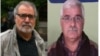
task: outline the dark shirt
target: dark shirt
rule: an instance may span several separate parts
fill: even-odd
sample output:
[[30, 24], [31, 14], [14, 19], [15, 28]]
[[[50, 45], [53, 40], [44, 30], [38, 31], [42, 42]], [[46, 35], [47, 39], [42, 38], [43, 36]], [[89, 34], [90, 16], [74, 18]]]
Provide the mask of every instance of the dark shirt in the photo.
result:
[[88, 36], [83, 32], [82, 33], [82, 37], [77, 49], [76, 50], [75, 52], [72, 52], [67, 49], [69, 48], [65, 48], [64, 44], [63, 35], [64, 34], [61, 34], [56, 43], [53, 44], [50, 48], [49, 50], [48, 48], [48, 56], [98, 56], [98, 52], [97, 48], [95, 48], [94, 44], [91, 44], [89, 38], [88, 40]]
[[21, 36], [19, 36], [18, 32], [17, 34], [17, 39], [19, 50], [19, 51], [21, 55], [22, 56], [38, 56], [38, 51], [36, 46], [34, 34], [29, 41], [24, 40]]

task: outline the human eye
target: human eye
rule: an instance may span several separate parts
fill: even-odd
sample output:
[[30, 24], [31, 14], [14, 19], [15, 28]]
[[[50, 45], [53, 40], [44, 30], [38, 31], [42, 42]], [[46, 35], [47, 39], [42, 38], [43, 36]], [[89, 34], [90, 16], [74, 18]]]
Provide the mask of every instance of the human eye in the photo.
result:
[[78, 15], [75, 17], [75, 20], [80, 21], [83, 19], [82, 16]]
[[68, 20], [66, 21], [70, 20], [69, 16], [67, 15], [63, 17], [63, 20]]
[[26, 18], [28, 16], [26, 14], [22, 14], [20, 15], [22, 18]]

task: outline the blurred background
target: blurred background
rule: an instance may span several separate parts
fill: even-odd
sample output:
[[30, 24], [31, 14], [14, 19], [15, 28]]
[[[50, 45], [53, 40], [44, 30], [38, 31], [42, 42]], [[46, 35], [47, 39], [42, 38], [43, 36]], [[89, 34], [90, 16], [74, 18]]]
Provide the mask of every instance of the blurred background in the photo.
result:
[[[1, 32], [3, 32], [7, 30], [8, 29], [12, 29], [14, 24], [13, 11], [14, 7], [21, 1], [23, 0], [1, 0]], [[37, 0], [26, 0], [34, 3], [35, 3], [36, 6], [39, 14], [39, 18], [38, 18], [36, 23], [36, 27], [35, 27], [37, 31], [38, 31], [45, 41], [47, 41], [47, 0], [41, 0], [43, 1]]]
[[[21, 1], [23, 0], [1, 0], [1, 5], [0, 3], [1, 7], [1, 22], [0, 26], [1, 30], [0, 28], [1, 32], [0, 30], [1, 33], [9, 29], [12, 29], [15, 23], [14, 22], [13, 10], [16, 5]], [[36, 5], [39, 16], [36, 22], [36, 24], [35, 28], [43, 39], [44, 39], [45, 43], [45, 47], [47, 47], [47, 0], [26, 0], [24, 1], [29, 1], [34, 3]], [[47, 50], [47, 49], [48, 48], [44, 49]]]
[[[98, 44], [98, 0], [80, 0], [82, 3], [84, 7], [85, 12], [84, 10], [85, 14], [84, 16], [85, 18], [84, 31], [87, 35], [89, 38], [89, 39]], [[62, 32], [60, 24], [60, 11], [62, 7], [64, 1], [67, 1], [65, 0], [48, 0], [48, 48], [53, 42], [54, 44], [55, 40], [56, 42], [61, 33]]]

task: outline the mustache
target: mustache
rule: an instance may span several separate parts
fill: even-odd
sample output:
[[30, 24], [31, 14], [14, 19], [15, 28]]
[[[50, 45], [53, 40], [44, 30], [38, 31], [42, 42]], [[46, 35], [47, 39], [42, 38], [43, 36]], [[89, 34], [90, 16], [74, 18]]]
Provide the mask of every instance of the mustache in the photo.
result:
[[77, 28], [75, 27], [71, 27], [70, 26], [69, 31], [77, 31]]
[[32, 24], [28, 23], [22, 23], [23, 28], [25, 26], [32, 27]]

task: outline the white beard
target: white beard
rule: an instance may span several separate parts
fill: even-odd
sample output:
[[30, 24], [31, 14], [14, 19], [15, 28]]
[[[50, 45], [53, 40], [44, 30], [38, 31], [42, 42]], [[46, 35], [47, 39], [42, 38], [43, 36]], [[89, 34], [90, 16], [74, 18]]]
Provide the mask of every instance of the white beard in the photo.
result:
[[25, 33], [29, 33], [33, 31], [32, 30], [35, 28], [33, 27], [32, 27], [28, 29], [27, 29], [22, 26], [17, 28], [19, 29], [19, 30]]

